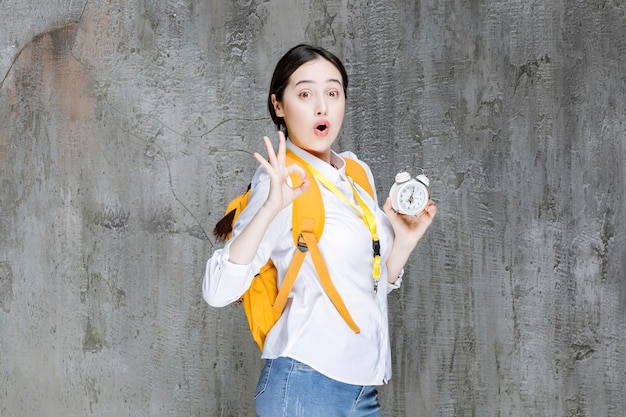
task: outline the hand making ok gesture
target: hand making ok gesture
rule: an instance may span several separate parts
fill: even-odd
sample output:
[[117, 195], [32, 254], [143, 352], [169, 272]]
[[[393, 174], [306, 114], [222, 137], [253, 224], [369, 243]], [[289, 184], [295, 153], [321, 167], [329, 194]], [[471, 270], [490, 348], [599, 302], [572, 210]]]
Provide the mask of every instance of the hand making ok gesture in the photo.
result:
[[[279, 211], [287, 206], [307, 189], [309, 185], [309, 181], [303, 168], [295, 164], [286, 166], [286, 140], [283, 132], [279, 130], [278, 134], [279, 142], [277, 154], [274, 150], [270, 140], [267, 136], [263, 137], [266, 147], [268, 155], [268, 161], [264, 157], [255, 151], [254, 156], [264, 168], [270, 179], [270, 189], [268, 197], [264, 205], [275, 212]], [[302, 182], [299, 186], [294, 187], [288, 183], [289, 176], [294, 172], [301, 176]]]

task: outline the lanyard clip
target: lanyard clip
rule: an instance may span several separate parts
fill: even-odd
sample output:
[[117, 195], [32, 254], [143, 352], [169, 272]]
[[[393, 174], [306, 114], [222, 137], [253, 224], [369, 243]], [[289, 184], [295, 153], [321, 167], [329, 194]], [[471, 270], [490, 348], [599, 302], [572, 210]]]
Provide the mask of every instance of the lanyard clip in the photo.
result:
[[[380, 247], [380, 243], [378, 239], [374, 239], [373, 241], [373, 277], [376, 281], [380, 276], [381, 272], [381, 268], [380, 264], [381, 262]], [[376, 284], [376, 288], [375, 288], [377, 291], [377, 281]]]
[[378, 239], [375, 239], [372, 241], [373, 245], [373, 249], [374, 257], [380, 256], [380, 243]]

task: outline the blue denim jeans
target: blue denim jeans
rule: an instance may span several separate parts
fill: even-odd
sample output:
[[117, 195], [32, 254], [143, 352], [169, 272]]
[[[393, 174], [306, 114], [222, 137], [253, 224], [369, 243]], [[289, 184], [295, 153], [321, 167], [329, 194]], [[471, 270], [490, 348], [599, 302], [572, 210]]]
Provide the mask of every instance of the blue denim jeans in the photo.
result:
[[321, 374], [310, 367], [295, 360], [283, 357], [271, 360], [267, 360], [261, 374], [255, 394], [256, 413], [258, 417], [380, 417], [380, 406], [378, 402], [378, 393], [375, 387], [346, 384], [336, 381]]

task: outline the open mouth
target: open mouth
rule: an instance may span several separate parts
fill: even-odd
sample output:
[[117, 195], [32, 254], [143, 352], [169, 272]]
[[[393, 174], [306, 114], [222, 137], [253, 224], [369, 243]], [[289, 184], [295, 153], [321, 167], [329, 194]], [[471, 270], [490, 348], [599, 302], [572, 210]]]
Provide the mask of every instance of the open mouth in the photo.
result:
[[322, 120], [324, 121], [319, 121], [315, 126], [314, 128], [317, 135], [326, 135], [328, 132], [330, 125], [328, 121]]

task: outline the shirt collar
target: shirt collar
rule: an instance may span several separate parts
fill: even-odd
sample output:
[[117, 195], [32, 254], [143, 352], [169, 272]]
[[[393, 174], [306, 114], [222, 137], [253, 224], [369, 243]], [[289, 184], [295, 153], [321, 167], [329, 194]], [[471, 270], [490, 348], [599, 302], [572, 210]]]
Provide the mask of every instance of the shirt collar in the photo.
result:
[[[346, 164], [342, 157], [332, 150], [330, 158], [331, 165], [295, 145], [292, 141], [288, 140], [286, 142], [287, 147], [299, 157], [312, 166], [316, 170], [334, 183], [337, 183], [340, 179], [345, 178], [345, 170]], [[332, 163], [335, 167], [331, 166]]]

